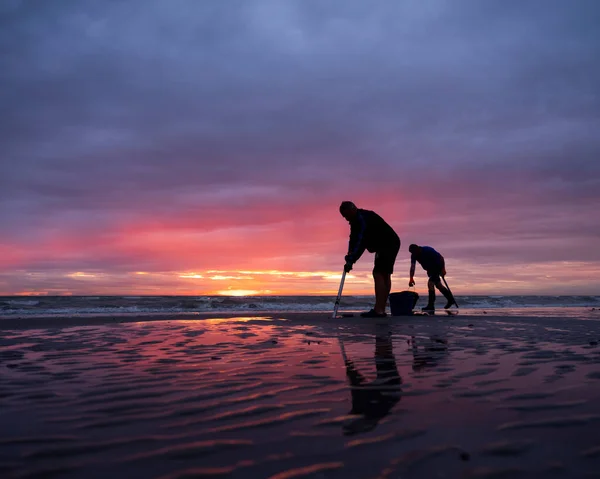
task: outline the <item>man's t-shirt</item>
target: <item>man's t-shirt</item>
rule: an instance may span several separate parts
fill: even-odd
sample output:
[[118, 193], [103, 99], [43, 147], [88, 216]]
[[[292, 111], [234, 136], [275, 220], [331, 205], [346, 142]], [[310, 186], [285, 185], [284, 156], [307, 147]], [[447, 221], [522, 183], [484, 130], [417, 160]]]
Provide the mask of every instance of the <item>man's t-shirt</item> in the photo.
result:
[[411, 254], [411, 271], [414, 272], [415, 262], [418, 261], [425, 271], [432, 271], [441, 270], [444, 265], [443, 256], [431, 247], [427, 246], [421, 246], [421, 253], [418, 259], [416, 258], [415, 253]]
[[385, 222], [379, 215], [370, 210], [358, 209], [356, 217], [350, 224], [351, 228], [348, 253], [351, 257], [354, 263], [363, 255], [365, 249], [371, 253], [378, 252], [399, 247], [400, 241], [399, 237], [390, 225]]

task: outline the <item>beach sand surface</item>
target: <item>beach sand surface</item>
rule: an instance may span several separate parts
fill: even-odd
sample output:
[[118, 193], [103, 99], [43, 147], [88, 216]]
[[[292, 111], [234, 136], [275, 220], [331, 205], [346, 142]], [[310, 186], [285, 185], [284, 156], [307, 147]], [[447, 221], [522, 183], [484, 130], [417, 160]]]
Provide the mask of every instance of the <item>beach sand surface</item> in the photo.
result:
[[0, 329], [0, 477], [17, 478], [319, 478], [532, 478], [600, 477], [600, 321], [590, 319], [472, 316], [409, 317], [372, 320], [357, 318], [330, 319], [327, 314], [271, 314], [260, 316], [210, 315], [170, 318], [48, 318], [1, 321]]

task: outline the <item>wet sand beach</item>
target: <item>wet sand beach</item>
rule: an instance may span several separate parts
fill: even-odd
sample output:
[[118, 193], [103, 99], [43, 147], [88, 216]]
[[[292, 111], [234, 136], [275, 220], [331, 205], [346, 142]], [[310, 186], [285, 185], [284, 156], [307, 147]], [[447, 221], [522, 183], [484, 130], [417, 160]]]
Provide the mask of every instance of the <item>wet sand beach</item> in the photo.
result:
[[472, 316], [391, 318], [378, 320], [355, 318], [330, 319], [327, 314], [271, 314], [262, 316], [206, 315], [167, 317], [9, 319], [0, 323], [0, 477], [19, 478], [189, 478], [194, 477], [271, 478], [322, 477], [326, 478], [543, 477], [600, 477], [600, 321], [593, 319]]

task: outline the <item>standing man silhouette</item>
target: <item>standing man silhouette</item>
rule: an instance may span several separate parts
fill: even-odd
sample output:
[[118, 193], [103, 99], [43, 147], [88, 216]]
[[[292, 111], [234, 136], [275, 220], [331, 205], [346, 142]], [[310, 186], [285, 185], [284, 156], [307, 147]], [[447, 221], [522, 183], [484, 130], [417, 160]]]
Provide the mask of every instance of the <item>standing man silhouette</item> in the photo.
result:
[[357, 208], [353, 202], [343, 201], [339, 209], [341, 214], [350, 224], [350, 236], [348, 252], [345, 258], [344, 270], [348, 273], [366, 250], [375, 254], [373, 274], [376, 301], [374, 308], [367, 312], [361, 313], [361, 317], [386, 317], [386, 306], [391, 287], [391, 277], [396, 257], [400, 248], [401, 240], [392, 227], [373, 211]]

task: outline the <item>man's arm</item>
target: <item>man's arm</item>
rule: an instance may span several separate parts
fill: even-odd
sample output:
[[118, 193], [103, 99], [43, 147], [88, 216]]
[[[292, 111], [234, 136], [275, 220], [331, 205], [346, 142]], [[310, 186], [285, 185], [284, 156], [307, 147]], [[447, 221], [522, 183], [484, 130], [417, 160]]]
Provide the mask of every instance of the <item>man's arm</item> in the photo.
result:
[[414, 255], [411, 255], [411, 261], [410, 274], [409, 287], [411, 287], [415, 285], [414, 276], [416, 263], [416, 259]]
[[351, 231], [349, 243], [348, 253], [346, 257], [346, 263], [353, 264], [361, 257], [365, 250], [364, 241], [366, 229], [366, 222], [363, 216], [359, 213], [357, 216], [357, 221], [351, 225]]

